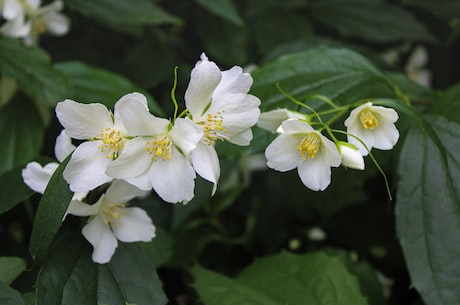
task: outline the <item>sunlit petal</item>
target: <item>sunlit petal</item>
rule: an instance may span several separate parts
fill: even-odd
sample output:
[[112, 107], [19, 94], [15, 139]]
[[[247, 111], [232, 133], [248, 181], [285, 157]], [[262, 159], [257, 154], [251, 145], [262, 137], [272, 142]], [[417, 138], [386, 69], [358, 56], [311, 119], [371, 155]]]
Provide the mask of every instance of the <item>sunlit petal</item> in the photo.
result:
[[117, 239], [124, 242], [131, 242], [142, 241], [146, 242], [152, 240], [155, 236], [155, 228], [150, 218], [145, 211], [139, 208], [136, 207], [132, 208], [123, 208], [123, 216], [114, 224], [112, 224], [112, 230]]
[[117, 239], [115, 237], [108, 225], [104, 224], [100, 218], [101, 217], [97, 216], [82, 228], [82, 233], [86, 239], [90, 242], [93, 247], [92, 260], [97, 263], [104, 264], [109, 262], [115, 251], [118, 245]]

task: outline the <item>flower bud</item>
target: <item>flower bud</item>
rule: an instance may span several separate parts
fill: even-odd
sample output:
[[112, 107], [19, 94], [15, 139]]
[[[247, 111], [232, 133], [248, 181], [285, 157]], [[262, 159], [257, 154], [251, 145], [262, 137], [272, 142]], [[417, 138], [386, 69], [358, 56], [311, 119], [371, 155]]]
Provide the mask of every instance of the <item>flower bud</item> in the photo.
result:
[[364, 164], [364, 160], [362, 155], [359, 151], [357, 147], [349, 143], [342, 142], [338, 142], [337, 146], [342, 158], [342, 165], [349, 168], [360, 170], [364, 170], [365, 166]]

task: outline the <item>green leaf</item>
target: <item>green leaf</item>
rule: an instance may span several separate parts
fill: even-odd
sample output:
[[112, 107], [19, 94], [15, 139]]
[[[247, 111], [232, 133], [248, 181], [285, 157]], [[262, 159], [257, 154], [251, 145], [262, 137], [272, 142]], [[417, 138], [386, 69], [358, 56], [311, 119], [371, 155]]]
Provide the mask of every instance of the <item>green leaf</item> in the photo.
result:
[[102, 103], [111, 109], [118, 99], [127, 93], [138, 92], [143, 93], [147, 98], [150, 110], [159, 115], [164, 115], [163, 111], [150, 94], [135, 85], [130, 81], [122, 76], [109, 71], [91, 66], [81, 62], [64, 62], [56, 65], [56, 69], [60, 71], [68, 77], [72, 95], [67, 97], [82, 103]]
[[243, 21], [231, 0], [195, 0], [198, 4], [210, 12], [227, 20], [237, 25], [243, 25]]
[[53, 106], [67, 95], [67, 85], [65, 77], [58, 71], [53, 68], [48, 55], [42, 50], [36, 47], [27, 47], [17, 39], [0, 38], [0, 73], [17, 80], [21, 89], [25, 91], [30, 95], [42, 102], [47, 104]]
[[137, 27], [145, 25], [153, 25], [177, 23], [181, 20], [172, 15], [151, 1], [147, 0], [132, 0], [128, 2], [127, 1], [109, 0], [95, 0], [89, 2], [85, 0], [66, 0], [64, 5], [68, 8], [76, 11], [86, 16], [99, 20], [105, 24], [125, 31], [127, 27]]
[[460, 145], [460, 126], [456, 123], [447, 121], [440, 117], [430, 116], [427, 120], [438, 136], [443, 146], [439, 146], [438, 140], [423, 130], [414, 127], [409, 130], [401, 151], [398, 168], [399, 180], [398, 185], [396, 211], [396, 220], [398, 237], [404, 253], [413, 285], [418, 291], [427, 305], [449, 305], [460, 304], [460, 293], [457, 288], [460, 284], [460, 264], [458, 260], [460, 249], [460, 157], [457, 150]]
[[455, 122], [460, 123], [460, 102], [459, 104], [460, 96], [460, 82], [447, 90], [441, 94], [439, 98], [433, 105], [432, 109], [432, 113], [440, 114], [450, 120]]
[[460, 2], [457, 0], [439, 0], [435, 1], [429, 0], [403, 0], [402, 3], [420, 8], [424, 10], [429, 13], [449, 21], [456, 18], [460, 17]]
[[291, 95], [301, 100], [312, 94], [325, 95], [339, 103], [351, 103], [363, 98], [368, 98], [372, 96], [394, 96], [384, 75], [377, 70], [370, 62], [360, 55], [350, 50], [322, 47], [305, 51], [281, 56], [277, 59], [266, 64], [255, 70], [252, 74], [254, 81], [251, 92], [262, 100], [261, 109], [266, 110], [287, 107], [287, 98], [275, 87], [278, 82], [282, 89]]
[[436, 38], [432, 35], [425, 25], [417, 20], [414, 15], [399, 6], [387, 3], [381, 0], [322, 0], [313, 2], [309, 7], [310, 14], [320, 22], [339, 31], [341, 34], [364, 39], [370, 42], [385, 43], [401, 41], [405, 39], [429, 42], [435, 42]]
[[5, 305], [25, 305], [23, 300], [20, 295], [19, 292], [10, 287], [6, 284], [0, 282], [0, 304]]
[[0, 281], [7, 284], [11, 284], [26, 268], [26, 263], [22, 258], [16, 257], [0, 257]]
[[35, 192], [28, 187], [24, 183], [21, 175], [23, 167], [19, 167], [21, 168], [16, 168], [1, 175], [0, 178], [0, 198], [3, 198], [0, 202], [0, 214], [4, 213], [23, 201], [35, 193]]
[[[0, 147], [0, 154], [2, 157], [0, 164], [0, 175], [18, 166], [22, 165], [28, 161], [39, 155], [42, 144], [44, 133], [44, 128], [39, 115], [34, 107], [26, 100], [14, 99], [4, 108], [0, 110], [0, 141], [2, 144]], [[10, 177], [15, 175], [13, 172]]]
[[66, 304], [70, 305], [89, 304], [99, 304], [122, 305], [128, 304], [145, 305], [163, 305], [168, 302], [162, 288], [162, 284], [157, 275], [155, 270], [147, 260], [140, 248], [135, 244], [126, 244], [120, 243], [114, 255], [108, 264], [97, 264], [92, 262], [91, 255], [92, 250], [88, 243], [79, 232], [66, 232], [61, 235], [53, 246], [47, 259], [40, 272], [37, 282], [37, 305], [43, 305]]
[[205, 304], [209, 305], [246, 304], [307, 304], [311, 305], [320, 304], [352, 304], [356, 305], [367, 304], [365, 298], [361, 295], [358, 280], [348, 272], [339, 259], [330, 257], [322, 252], [303, 255], [296, 255], [288, 253], [283, 253], [257, 260], [241, 272], [236, 279], [231, 279], [219, 274], [197, 267], [191, 269], [196, 281], [194, 285]]
[[34, 260], [41, 261], [46, 257], [49, 248], [54, 239], [55, 236], [61, 226], [63, 217], [74, 194], [70, 190], [68, 184], [64, 179], [62, 174], [71, 156], [68, 156], [60, 165], [53, 174], [41, 199], [34, 219], [29, 248], [31, 254]]

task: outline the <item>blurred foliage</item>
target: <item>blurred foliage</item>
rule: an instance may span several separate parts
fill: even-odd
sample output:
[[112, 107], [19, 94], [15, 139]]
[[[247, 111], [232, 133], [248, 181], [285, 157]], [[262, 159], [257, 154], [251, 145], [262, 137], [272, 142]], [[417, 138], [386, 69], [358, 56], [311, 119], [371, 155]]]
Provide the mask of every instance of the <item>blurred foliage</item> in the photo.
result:
[[[460, 213], [459, 138], [460, 110], [460, 5], [458, 0], [219, 0], [173, 1], [151, 0], [66, 0], [63, 11], [71, 18], [71, 31], [64, 37], [43, 37], [39, 47], [26, 47], [19, 40], [0, 37], [0, 215], [0, 304], [114, 304], [219, 304], [284, 304], [455, 305], [460, 303], [459, 277]], [[299, 110], [277, 89], [276, 84], [297, 99], [305, 101], [313, 94], [323, 94], [342, 106], [363, 99], [386, 99], [400, 112], [398, 127], [402, 136], [393, 151], [379, 151], [374, 154], [389, 179], [394, 200], [389, 202], [382, 176], [370, 159], [366, 159], [366, 170], [333, 169], [331, 185], [323, 192], [313, 192], [304, 187], [295, 172], [279, 173], [258, 165], [264, 163], [263, 150], [276, 136], [255, 127], [252, 145], [242, 148], [219, 142], [216, 148], [221, 158], [222, 173], [217, 194], [210, 198], [212, 185], [198, 177], [194, 200], [184, 206], [166, 204], [153, 195], [133, 202], [147, 211], [157, 227], [157, 237], [148, 244], [121, 244], [109, 265], [92, 264], [90, 247], [77, 230], [83, 223], [70, 215], [61, 228], [61, 220], [70, 194], [61, 178], [55, 176], [43, 198], [34, 194], [20, 180], [20, 171], [28, 161], [54, 158], [54, 141], [61, 128], [53, 114], [56, 103], [68, 97], [83, 103], [100, 102], [110, 107], [124, 94], [138, 90], [147, 96], [150, 108], [155, 114], [170, 116], [174, 110], [169, 94], [174, 81], [173, 67], [178, 66], [177, 98], [181, 106], [191, 70], [203, 51], [224, 70], [238, 64], [251, 72], [254, 82], [251, 93], [261, 98], [263, 111], [284, 107]], [[415, 60], [411, 57], [419, 46], [426, 50], [426, 60]], [[307, 101], [316, 111], [325, 105], [314, 99]], [[429, 87], [418, 82], [423, 75], [428, 75]], [[324, 234], [319, 237], [312, 234], [319, 229]], [[334, 126], [343, 129], [343, 119]]]

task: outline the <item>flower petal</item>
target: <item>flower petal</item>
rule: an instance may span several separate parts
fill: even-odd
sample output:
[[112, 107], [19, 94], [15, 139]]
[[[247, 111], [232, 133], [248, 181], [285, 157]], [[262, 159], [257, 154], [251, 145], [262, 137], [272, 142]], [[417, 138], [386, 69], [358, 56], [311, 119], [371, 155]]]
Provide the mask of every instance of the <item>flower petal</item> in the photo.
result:
[[281, 127], [280, 127], [283, 131], [283, 133], [288, 134], [297, 134], [302, 133], [304, 134], [309, 133], [314, 131], [314, 129], [307, 123], [303, 121], [300, 121], [296, 119], [289, 119], [287, 120], [282, 122]]
[[24, 15], [20, 15], [4, 23], [0, 28], [0, 32], [6, 36], [9, 37], [16, 38], [27, 37], [31, 31], [32, 27], [30, 22], [25, 22], [24, 19]]
[[246, 94], [249, 90], [253, 82], [252, 76], [248, 73], [243, 73], [242, 67], [235, 66], [230, 69], [222, 72], [222, 78], [219, 84], [215, 90], [214, 89], [213, 98], [223, 95], [237, 93], [242, 93]]
[[193, 117], [198, 117], [202, 115], [205, 109], [211, 101], [212, 95], [222, 78], [222, 74], [218, 67], [214, 62], [210, 62], [205, 56], [202, 56], [200, 61], [197, 62], [194, 68], [191, 72], [191, 78], [187, 89], [185, 93], [185, 100], [186, 108], [189, 110]]
[[49, 163], [43, 167], [39, 163], [35, 162], [29, 162], [26, 166], [22, 171], [22, 177], [26, 185], [33, 190], [38, 193], [43, 194], [48, 184], [51, 177], [60, 164], [56, 163]]
[[78, 103], [68, 99], [58, 103], [56, 107], [56, 113], [57, 117], [69, 136], [75, 139], [90, 139], [98, 136], [103, 129], [113, 126], [112, 117], [106, 106], [97, 103], [87, 104]]
[[64, 178], [70, 185], [70, 189], [74, 192], [86, 192], [92, 190], [101, 185], [112, 180], [112, 179], [105, 174], [107, 164], [112, 160], [107, 158], [105, 154], [100, 152], [98, 148], [100, 141], [88, 141], [79, 145], [74, 152], [63, 173]]
[[152, 184], [150, 180], [149, 171], [147, 170], [142, 174], [138, 176], [130, 178], [125, 178], [124, 180], [129, 183], [135, 186], [144, 191], [148, 191], [152, 190]]
[[394, 124], [390, 123], [383, 126], [378, 126], [381, 128], [376, 129], [374, 133], [373, 132], [374, 140], [373, 147], [383, 150], [388, 150], [392, 149], [397, 142], [399, 138], [399, 132], [395, 126]]
[[82, 217], [85, 216], [90, 216], [98, 214], [101, 206], [104, 199], [103, 194], [100, 199], [94, 204], [90, 205], [82, 202], [78, 200], [72, 200], [70, 203], [66, 212], [66, 214], [69, 214]]
[[116, 224], [112, 224], [112, 230], [117, 239], [124, 242], [131, 242], [142, 241], [147, 242], [152, 240], [155, 236], [155, 228], [150, 217], [149, 217], [145, 211], [140, 208], [135, 207], [133, 208], [124, 208], [122, 212], [127, 213], [121, 216]]
[[218, 157], [216, 152], [214, 146], [210, 145], [200, 142], [197, 146], [191, 153], [191, 158], [193, 166], [196, 172], [203, 178], [209, 181], [214, 184], [212, 192], [212, 195], [214, 195], [217, 188], [217, 183], [219, 179], [220, 173], [220, 166]]
[[92, 245], [94, 249], [92, 255], [92, 260], [97, 263], [103, 264], [109, 262], [115, 251], [118, 245], [117, 240], [107, 224], [106, 226], [98, 215], [93, 220], [83, 227], [82, 232], [84, 236]]
[[331, 179], [331, 170], [330, 165], [318, 158], [309, 159], [311, 158], [307, 158], [299, 165], [298, 170], [299, 177], [301, 178], [302, 183], [310, 189], [316, 191], [323, 190], [327, 188], [330, 183]]
[[76, 147], [72, 144], [71, 139], [63, 129], [56, 139], [55, 148], [54, 152], [57, 159], [60, 162], [64, 161], [65, 158], [74, 151]]
[[2, 15], [4, 19], [9, 20], [16, 18], [19, 16], [24, 15], [24, 10], [23, 5], [19, 2], [21, 1], [13, 0], [4, 0], [3, 2], [3, 6], [1, 9]]
[[121, 179], [125, 179], [135, 177], [140, 175], [147, 171], [152, 161], [150, 155], [146, 151], [146, 146], [147, 140], [143, 138], [139, 137], [131, 140], [126, 141], [124, 149], [122, 154], [115, 160], [107, 165], [106, 174], [110, 177]]
[[282, 109], [278, 109], [262, 113], [261, 114], [257, 123], [257, 126], [261, 128], [272, 132], [276, 132], [277, 128], [281, 125], [282, 122], [290, 118], [305, 119], [305, 115], [296, 112], [290, 111], [284, 108]]
[[60, 36], [65, 34], [69, 31], [70, 25], [70, 19], [66, 16], [60, 13], [54, 12], [50, 12], [48, 13], [41, 18], [44, 23], [48, 32], [53, 35]]
[[105, 194], [105, 200], [112, 203], [116, 204], [120, 204], [125, 203], [136, 197], [144, 196], [148, 192], [143, 191], [136, 187], [122, 180], [115, 180], [110, 186], [107, 190]]
[[297, 148], [299, 144], [302, 139], [303, 135], [296, 136], [294, 135], [280, 134], [272, 143], [268, 145], [265, 151], [265, 155], [267, 160], [267, 166], [275, 170], [283, 172], [291, 170], [297, 167], [303, 160], [299, 151]]
[[203, 131], [196, 126], [191, 120], [182, 118], [177, 118], [169, 134], [175, 145], [180, 148], [183, 153], [187, 155], [194, 149], [195, 149], [198, 143], [202, 139], [203, 135]]
[[153, 162], [149, 173], [153, 188], [164, 201], [172, 203], [183, 202], [187, 202], [193, 199], [196, 174], [191, 164], [183, 155], [178, 152], [176, 148], [173, 148], [171, 159], [164, 161], [159, 161]]
[[229, 138], [228, 141], [236, 145], [242, 146], [246, 146], [249, 145], [253, 137], [253, 134], [251, 129], [247, 129], [237, 134], [231, 135], [233, 136]]

